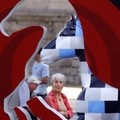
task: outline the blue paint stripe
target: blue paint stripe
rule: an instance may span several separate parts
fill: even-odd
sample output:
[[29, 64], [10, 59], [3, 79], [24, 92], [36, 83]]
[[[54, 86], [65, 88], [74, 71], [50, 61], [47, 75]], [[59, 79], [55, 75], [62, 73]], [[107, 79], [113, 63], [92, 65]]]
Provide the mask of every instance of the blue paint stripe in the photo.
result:
[[92, 74], [90, 69], [88, 65], [88, 73], [91, 74]]
[[117, 114], [119, 114], [118, 119], [119, 120], [120, 120], [120, 113]]
[[88, 112], [93, 113], [105, 113], [105, 106], [104, 101], [88, 101]]
[[75, 49], [61, 49], [60, 48], [59, 53], [61, 59], [66, 58], [76, 57], [75, 53]]
[[81, 24], [79, 20], [77, 18], [76, 23], [76, 27], [75, 36], [83, 36], [83, 33]]

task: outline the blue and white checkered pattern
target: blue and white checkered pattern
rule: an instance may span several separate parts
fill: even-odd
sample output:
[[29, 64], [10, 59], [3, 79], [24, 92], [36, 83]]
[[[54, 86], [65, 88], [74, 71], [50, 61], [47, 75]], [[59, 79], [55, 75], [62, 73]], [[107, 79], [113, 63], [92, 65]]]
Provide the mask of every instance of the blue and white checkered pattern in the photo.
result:
[[[74, 19], [70, 21], [69, 21], [65, 27], [60, 32], [57, 37], [46, 46], [43, 50], [41, 54], [42, 54], [43, 60], [49, 63], [52, 63], [60, 59], [66, 58], [77, 57], [75, 56], [79, 57], [80, 63], [80, 73], [81, 81], [83, 89], [79, 96], [78, 97], [76, 104], [76, 113], [77, 111], [79, 117], [78, 120], [120, 120], [120, 95], [120, 91], [117, 89], [109, 85], [104, 83], [97, 78], [97, 77], [92, 74], [89, 68], [85, 58], [84, 47], [84, 43], [82, 29], [80, 22], [78, 19]], [[73, 24], [72, 28], [71, 25], [71, 24]], [[68, 35], [67, 33], [68, 31]]]

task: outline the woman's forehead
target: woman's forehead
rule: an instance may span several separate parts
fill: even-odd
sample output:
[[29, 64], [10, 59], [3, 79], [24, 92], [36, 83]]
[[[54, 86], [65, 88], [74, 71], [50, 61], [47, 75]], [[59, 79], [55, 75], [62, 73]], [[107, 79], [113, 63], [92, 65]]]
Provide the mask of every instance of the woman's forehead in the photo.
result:
[[58, 81], [63, 82], [63, 80], [59, 79], [54, 79], [54, 81]]

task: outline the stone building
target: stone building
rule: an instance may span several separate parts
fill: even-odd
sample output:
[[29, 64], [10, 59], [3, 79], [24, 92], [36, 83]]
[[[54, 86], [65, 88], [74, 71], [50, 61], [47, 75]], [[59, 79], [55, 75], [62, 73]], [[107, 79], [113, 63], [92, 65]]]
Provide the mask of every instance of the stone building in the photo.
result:
[[[75, 12], [72, 6], [69, 2], [68, 0], [24, 0], [22, 4], [18, 7], [12, 16], [5, 24], [5, 30], [6, 30], [8, 34], [10, 34], [14, 32], [29, 26], [37, 26], [41, 25], [46, 27], [47, 29], [47, 34], [46, 38], [43, 43], [43, 46], [47, 44], [50, 40], [52, 40], [63, 27], [67, 20], [69, 20], [71, 14], [75, 14]], [[58, 61], [51, 65], [50, 66], [50, 73], [52, 74], [57, 72], [61, 72], [65, 74], [67, 76], [67, 80], [69, 84], [74, 85], [80, 85], [79, 68], [79, 63], [77, 58], [70, 58], [72, 59], [67, 59]]]

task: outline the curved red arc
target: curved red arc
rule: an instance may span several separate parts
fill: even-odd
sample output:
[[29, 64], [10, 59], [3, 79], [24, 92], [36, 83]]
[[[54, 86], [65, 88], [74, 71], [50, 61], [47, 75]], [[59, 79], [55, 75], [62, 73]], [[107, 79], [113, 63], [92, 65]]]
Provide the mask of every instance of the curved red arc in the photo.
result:
[[[118, 35], [120, 28], [116, 24], [116, 20], [115, 18], [111, 19], [107, 19], [111, 16], [107, 17], [104, 18], [105, 15], [107, 15], [107, 11], [106, 13], [103, 13], [103, 11], [99, 9], [96, 9], [95, 13], [93, 10], [95, 5], [95, 2], [93, 7], [91, 4], [93, 3], [86, 3], [88, 2], [87, 0], [81, 1], [77, 2], [79, 1], [70, 0], [70, 1], [75, 8], [81, 21], [83, 26], [83, 30], [85, 39], [85, 46], [87, 46], [90, 51], [88, 52], [90, 52], [92, 56], [91, 57], [89, 53], [87, 53], [87, 57], [88, 63], [91, 68], [92, 72], [99, 78], [103, 81], [115, 87], [120, 88], [120, 83], [118, 80], [119, 76], [120, 66], [119, 60], [120, 58], [119, 54], [120, 42], [120, 35]], [[119, 19], [120, 19], [120, 15], [118, 14], [119, 12], [110, 5], [109, 1], [102, 1], [103, 0], [97, 2], [102, 3], [99, 5], [103, 5], [103, 7], [107, 7], [109, 10], [110, 11], [115, 11], [114, 16], [115, 16]], [[104, 46], [101, 46], [94, 43], [92, 40], [96, 41], [101, 41], [101, 44], [102, 42]], [[93, 58], [96, 62], [97, 67], [90, 66], [90, 63], [92, 63]], [[118, 48], [116, 49], [112, 49], [110, 48], [114, 48], [114, 46]], [[103, 54], [99, 54], [101, 53], [101, 48], [103, 52]], [[114, 54], [117, 53], [117, 54], [114, 58]], [[106, 72], [103, 72], [103, 68], [104, 66], [104, 71]], [[106, 2], [105, 6], [103, 3], [105, 3]], [[96, 48], [95, 44], [96, 45], [98, 46]], [[96, 50], [99, 49], [100, 49], [100, 51]], [[89, 22], [89, 23], [87, 22], [88, 20]], [[99, 37], [98, 38], [98, 39], [95, 38]], [[105, 51], [106, 55], [104, 53]], [[108, 4], [106, 3], [108, 2]], [[90, 32], [91, 30], [91, 34]], [[93, 57], [94, 55], [94, 59]], [[104, 55], [106, 56], [103, 56]]]

